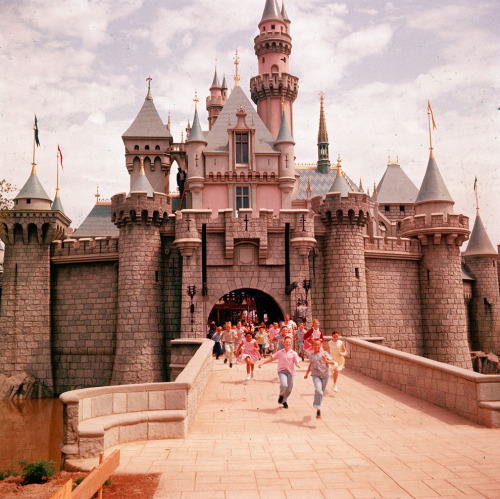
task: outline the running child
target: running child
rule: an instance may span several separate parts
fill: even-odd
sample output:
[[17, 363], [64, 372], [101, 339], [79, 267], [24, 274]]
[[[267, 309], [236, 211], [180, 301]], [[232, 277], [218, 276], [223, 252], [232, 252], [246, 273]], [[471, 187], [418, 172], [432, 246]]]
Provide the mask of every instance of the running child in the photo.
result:
[[340, 371], [344, 368], [345, 364], [345, 358], [347, 355], [347, 351], [343, 342], [339, 339], [340, 333], [337, 331], [333, 331], [331, 340], [328, 344], [328, 350], [333, 359], [338, 364], [337, 367], [332, 368], [334, 385], [333, 389], [336, 393], [338, 391], [337, 386], [337, 381]]
[[257, 342], [253, 337], [251, 332], [247, 331], [244, 339], [238, 350], [239, 354], [237, 358], [237, 362], [245, 361], [246, 365], [247, 375], [247, 380], [254, 377], [254, 363], [260, 359], [259, 348]]

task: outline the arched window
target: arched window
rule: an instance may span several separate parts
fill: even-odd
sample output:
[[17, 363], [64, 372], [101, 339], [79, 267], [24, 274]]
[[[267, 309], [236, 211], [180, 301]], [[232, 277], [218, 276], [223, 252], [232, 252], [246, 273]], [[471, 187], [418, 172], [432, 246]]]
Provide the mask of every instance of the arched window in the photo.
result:
[[134, 150], [138, 151], [139, 149], [139, 145], [135, 145], [134, 148]]
[[145, 150], [150, 150], [150, 149], [149, 145], [146, 145], [145, 148]]
[[274, 73], [278, 73], [279, 71], [279, 69], [277, 65], [273, 65], [271, 69], [271, 72]]
[[156, 145], [155, 148], [155, 150], [159, 151], [160, 150], [160, 146], [158, 145]]

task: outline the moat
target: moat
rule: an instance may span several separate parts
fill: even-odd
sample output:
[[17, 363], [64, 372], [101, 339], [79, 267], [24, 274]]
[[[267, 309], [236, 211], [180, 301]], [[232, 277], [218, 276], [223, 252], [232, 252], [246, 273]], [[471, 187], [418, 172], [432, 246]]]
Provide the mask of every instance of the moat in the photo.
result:
[[42, 459], [49, 459], [55, 461], [59, 466], [60, 460], [60, 444], [62, 440], [62, 411], [63, 407], [59, 399], [40, 399], [36, 400], [28, 400], [16, 403], [6, 400], [0, 400], [0, 470], [13, 466], [12, 462], [24, 457], [30, 461]]

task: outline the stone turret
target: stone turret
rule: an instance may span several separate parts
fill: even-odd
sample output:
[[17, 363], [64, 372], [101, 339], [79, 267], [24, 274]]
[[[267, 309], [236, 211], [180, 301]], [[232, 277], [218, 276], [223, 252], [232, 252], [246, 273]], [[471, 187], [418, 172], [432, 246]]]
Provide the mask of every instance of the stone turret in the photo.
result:
[[290, 23], [283, 5], [281, 12], [275, 0], [266, 0], [264, 11], [259, 26], [259, 33], [254, 40], [255, 53], [258, 58], [258, 65], [259, 75], [252, 78], [250, 82], [251, 99], [257, 104], [257, 110], [260, 117], [274, 137], [278, 135], [281, 123], [282, 101], [284, 104], [284, 110], [293, 135], [293, 104], [298, 94], [298, 78], [289, 73], [289, 59], [292, 48], [292, 40], [290, 34]]
[[324, 252], [324, 263], [325, 273], [324, 287], [325, 317], [323, 331], [329, 333], [334, 329], [339, 330], [343, 336], [360, 336], [369, 334], [368, 309], [363, 235], [365, 226], [369, 218], [370, 199], [368, 195], [360, 192], [331, 192], [327, 193], [319, 212], [322, 222], [326, 229]]
[[321, 92], [320, 99], [320, 117], [318, 135], [318, 157], [317, 168], [320, 173], [326, 174], [330, 171], [329, 148], [328, 134], [326, 126], [326, 122], [324, 110], [324, 96]]
[[211, 130], [221, 111], [227, 99], [227, 86], [226, 81], [224, 76], [223, 86], [220, 85], [217, 73], [217, 69], [215, 69], [214, 77], [212, 84], [210, 88], [210, 96], [206, 100], [206, 107], [208, 114], [209, 130]]
[[191, 207], [195, 209], [202, 209], [202, 193], [205, 181], [205, 169], [204, 164], [205, 160], [203, 152], [207, 144], [204, 133], [201, 128], [197, 109], [195, 109], [193, 124], [189, 138], [186, 145], [188, 159], [187, 184], [186, 188], [189, 192], [191, 197]]
[[467, 266], [475, 278], [471, 302], [471, 345], [473, 349], [500, 354], [500, 303], [499, 286], [497, 265], [498, 255], [491, 242], [477, 210], [477, 215], [467, 248], [463, 254]]
[[285, 210], [291, 208], [291, 196], [295, 183], [294, 156], [294, 147], [295, 143], [287, 123], [285, 112], [283, 110], [280, 130], [275, 143], [276, 148], [280, 151], [281, 154], [279, 160], [279, 183], [282, 194], [282, 206]]
[[123, 193], [113, 196], [111, 200], [112, 221], [120, 229], [119, 242], [118, 305], [115, 361], [113, 367], [112, 384], [140, 383], [165, 381], [167, 375], [164, 355], [165, 347], [165, 333], [162, 318], [163, 303], [162, 296], [162, 260], [160, 227], [171, 213], [171, 207], [167, 195], [153, 191], [141, 167], [140, 175], [129, 195]]
[[0, 315], [0, 333], [2, 337], [2, 347], [0, 351], [0, 372], [9, 375], [25, 371], [32, 375], [41, 382], [39, 393], [31, 396], [53, 397], [54, 380], [51, 365], [50, 270], [50, 246], [53, 241], [63, 239], [71, 220], [60, 211], [51, 209], [51, 201], [39, 181], [34, 166], [30, 177], [15, 199], [14, 208], [10, 213], [1, 236], [5, 246], [2, 304]]
[[419, 238], [422, 249], [422, 259], [420, 263], [420, 278], [424, 342], [424, 356], [432, 359], [468, 369], [472, 368], [467, 337], [467, 323], [463, 292], [460, 247], [469, 236], [468, 217], [452, 213], [454, 202], [449, 193], [440, 173], [431, 148], [427, 169], [415, 205], [416, 215], [403, 220], [401, 226], [401, 237]]
[[126, 167], [130, 175], [130, 187], [134, 185], [140, 173], [140, 156], [144, 158], [145, 174], [156, 192], [166, 193], [170, 191], [169, 176], [171, 166], [170, 149], [173, 139], [168, 126], [163, 123], [154, 104], [149, 86], [148, 92], [143, 105], [133, 123], [122, 136], [125, 148]]

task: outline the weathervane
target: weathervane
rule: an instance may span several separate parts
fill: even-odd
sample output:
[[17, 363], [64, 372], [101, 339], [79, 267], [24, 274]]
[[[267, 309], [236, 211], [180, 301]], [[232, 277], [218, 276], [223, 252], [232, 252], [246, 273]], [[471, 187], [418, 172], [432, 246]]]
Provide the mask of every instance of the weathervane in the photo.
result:
[[146, 77], [146, 81], [148, 81], [148, 91], [146, 99], [149, 100], [153, 99], [152, 98], [150, 91], [150, 84], [152, 80], [151, 76], [149, 75], [147, 79]]

